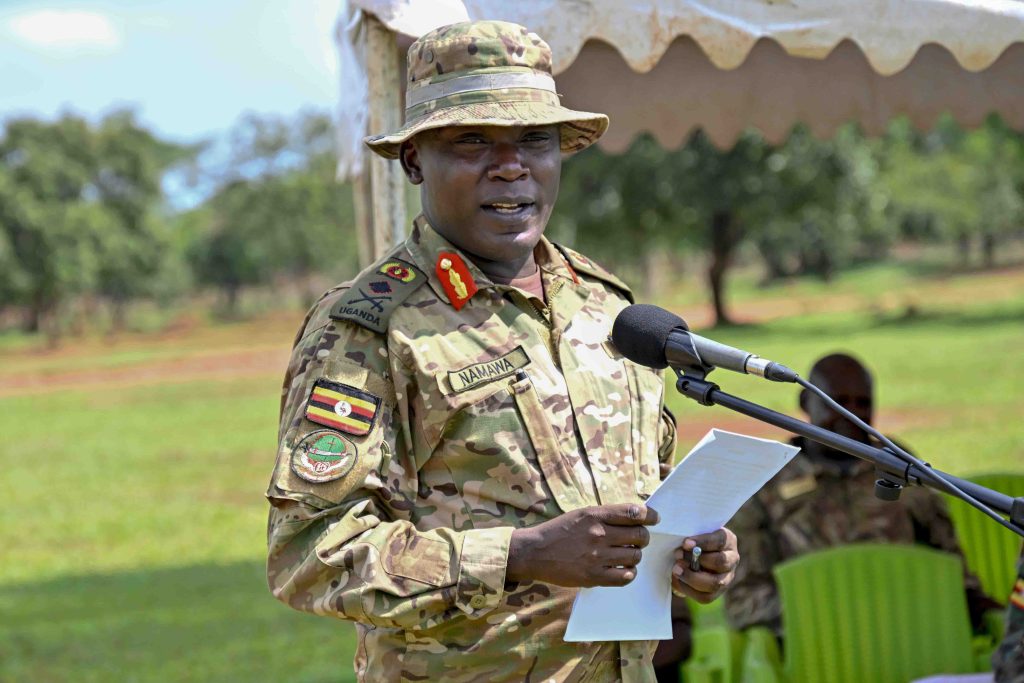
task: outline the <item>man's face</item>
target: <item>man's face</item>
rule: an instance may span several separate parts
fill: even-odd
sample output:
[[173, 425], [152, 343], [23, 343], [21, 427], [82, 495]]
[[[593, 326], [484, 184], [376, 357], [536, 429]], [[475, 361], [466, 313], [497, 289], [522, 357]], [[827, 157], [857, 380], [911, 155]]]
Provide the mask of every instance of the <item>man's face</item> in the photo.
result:
[[[872, 388], [868, 380], [863, 373], [852, 367], [832, 369], [811, 380], [842, 406], [870, 425], [873, 417]], [[836, 412], [823, 401], [814, 395], [809, 395], [804, 406], [811, 422], [815, 425], [847, 437], [865, 443], [869, 442], [867, 434], [853, 423]]]
[[558, 125], [519, 127], [470, 127], [452, 126], [423, 132], [402, 147], [402, 162], [411, 183], [422, 184], [421, 194], [424, 214], [435, 229], [452, 243], [474, 256], [496, 262], [512, 262], [525, 259], [537, 244], [547, 224], [558, 193], [561, 163]]

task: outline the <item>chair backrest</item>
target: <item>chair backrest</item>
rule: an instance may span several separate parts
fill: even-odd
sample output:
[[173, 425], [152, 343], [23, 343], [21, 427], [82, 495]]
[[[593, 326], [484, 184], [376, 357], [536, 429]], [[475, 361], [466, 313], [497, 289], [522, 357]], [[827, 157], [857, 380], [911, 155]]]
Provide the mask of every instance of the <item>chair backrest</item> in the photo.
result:
[[[1006, 604], [1016, 579], [1016, 563], [1021, 551], [1021, 538], [961, 501], [948, 498], [950, 512], [968, 567], [980, 579], [984, 592], [1002, 604]], [[970, 481], [1014, 497], [1024, 496], [1024, 474], [994, 473], [969, 477]]]
[[870, 543], [843, 546], [802, 556], [777, 566], [774, 572], [780, 593], [784, 634], [784, 668], [788, 682], [845, 683], [868, 681], [875, 683], [901, 683], [932, 674], [972, 672], [971, 633], [960, 560], [953, 555], [912, 545], [891, 545]]

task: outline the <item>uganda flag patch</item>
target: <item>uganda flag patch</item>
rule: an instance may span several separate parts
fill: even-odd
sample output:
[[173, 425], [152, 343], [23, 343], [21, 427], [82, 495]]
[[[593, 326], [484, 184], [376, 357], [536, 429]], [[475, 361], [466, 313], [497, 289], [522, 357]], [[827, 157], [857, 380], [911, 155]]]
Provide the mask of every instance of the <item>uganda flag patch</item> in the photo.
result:
[[308, 400], [305, 415], [307, 420], [357, 436], [369, 434], [375, 420], [380, 402], [378, 397], [343, 384], [319, 378], [314, 385]]

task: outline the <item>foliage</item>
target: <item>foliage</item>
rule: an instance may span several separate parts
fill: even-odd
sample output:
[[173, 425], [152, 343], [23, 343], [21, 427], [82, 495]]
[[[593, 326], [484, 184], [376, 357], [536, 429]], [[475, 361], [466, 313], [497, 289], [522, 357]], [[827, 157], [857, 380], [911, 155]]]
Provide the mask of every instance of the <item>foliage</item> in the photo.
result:
[[1024, 139], [994, 115], [983, 126], [971, 131], [964, 131], [951, 120], [945, 117], [931, 133], [916, 133], [904, 120], [890, 127], [884, 159], [885, 168], [884, 177], [892, 195], [897, 212], [905, 224], [923, 223], [930, 226], [929, 237], [956, 244], [963, 264], [967, 263], [971, 241], [979, 241], [985, 267], [994, 266], [997, 243], [1018, 232], [1024, 215]]
[[189, 259], [200, 282], [220, 288], [224, 294], [226, 311], [234, 313], [242, 286], [272, 283], [276, 277], [302, 280], [318, 273], [355, 275], [356, 263], [353, 210], [350, 189], [335, 182], [331, 122], [325, 114], [303, 113], [293, 122], [250, 116], [244, 118], [232, 133], [228, 164], [209, 163], [201, 172], [204, 181], [213, 191], [208, 201], [188, 218], [197, 229], [188, 249]]
[[[7, 505], [0, 507], [0, 543], [14, 560], [0, 566], [0, 681], [130, 681], [350, 680], [356, 633], [349, 623], [292, 612], [269, 597], [264, 576], [266, 501], [263, 495], [272, 465], [282, 361], [236, 363], [238, 355], [271, 348], [278, 358], [289, 345], [302, 314], [201, 328], [186, 336], [155, 336], [115, 345], [87, 342], [59, 354], [38, 355], [30, 350], [0, 350], [0, 463], [7, 486]], [[964, 476], [987, 470], [1022, 471], [1024, 356], [1004, 352], [1024, 344], [1024, 272], [1011, 279], [985, 275], [924, 278], [908, 267], [891, 264], [838, 273], [828, 288], [816, 279], [756, 289], [746, 273], [737, 273], [736, 309], [760, 308], [762, 297], [798, 301], [809, 310], [828, 311], [721, 330], [717, 338], [804, 370], [819, 356], [839, 348], [860, 355], [876, 374], [879, 423], [940, 469]], [[723, 408], [702, 407], [669, 390], [669, 400], [682, 428], [679, 450], [683, 454], [712, 426], [769, 436]], [[710, 376], [727, 390], [795, 415], [798, 392], [730, 372]], [[871, 310], [883, 287], [917, 293], [930, 304], [917, 318], [897, 318], [897, 306], [877, 314]], [[81, 386], [55, 386], [56, 379], [98, 370], [103, 382]], [[33, 388], [18, 392], [15, 379], [27, 373], [48, 379], [44, 394]], [[180, 368], [190, 357], [208, 373], [183, 379]], [[1000, 302], [976, 294], [995, 287], [1004, 294]], [[115, 369], [121, 369], [128, 382], [112, 381]], [[656, 303], [673, 307], [675, 299], [659, 298]], [[974, 363], [949, 363], [967, 355]]]
[[60, 308], [76, 296], [94, 292], [120, 304], [134, 298], [157, 293], [161, 275], [174, 269], [173, 254], [167, 253], [165, 225], [154, 213], [162, 200], [160, 184], [163, 172], [189, 155], [191, 149], [159, 141], [136, 121], [130, 111], [113, 112], [96, 126], [70, 113], [51, 123], [24, 117], [7, 122], [0, 144], [0, 229], [2, 236], [0, 258], [13, 258], [12, 268], [0, 281], [5, 302], [23, 305], [28, 313], [27, 326], [33, 330], [45, 325], [52, 339], [62, 331], [56, 317]]
[[[708, 253], [707, 276], [718, 323], [730, 322], [724, 300], [725, 276], [741, 243], [751, 238], [757, 241], [772, 277], [812, 272], [828, 277], [837, 264], [844, 264], [856, 243], [877, 256], [888, 242], [883, 214], [885, 199], [876, 186], [876, 165], [871, 150], [855, 129], [845, 128], [832, 141], [820, 142], [798, 127], [785, 143], [774, 149], [752, 130], [742, 135], [731, 149], [719, 150], [699, 131], [680, 150], [667, 151], [650, 137], [639, 138], [624, 156], [610, 156], [594, 150], [567, 164], [559, 208], [553, 219], [554, 233], [567, 236], [584, 250], [635, 272], [650, 272], [643, 259], [658, 250], [679, 252], [691, 248]], [[797, 267], [787, 264], [792, 259], [799, 261]]]

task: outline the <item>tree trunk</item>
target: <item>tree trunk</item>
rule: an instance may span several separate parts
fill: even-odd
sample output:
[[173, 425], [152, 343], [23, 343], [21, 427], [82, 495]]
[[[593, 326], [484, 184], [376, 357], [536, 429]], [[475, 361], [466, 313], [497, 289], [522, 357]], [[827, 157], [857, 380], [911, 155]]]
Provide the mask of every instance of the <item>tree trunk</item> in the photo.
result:
[[957, 241], [959, 252], [960, 264], [962, 268], [966, 268], [969, 263], [970, 238], [966, 231], [958, 233]]
[[710, 226], [711, 230], [710, 238], [711, 258], [708, 274], [715, 316], [715, 325], [727, 325], [733, 322], [727, 312], [724, 299], [725, 289], [725, 276], [733, 255], [735, 248], [738, 244], [742, 235], [742, 231], [736, 223], [733, 214], [728, 211], [717, 211], [713, 214]]
[[984, 266], [987, 270], [995, 267], [995, 260], [996, 238], [994, 234], [990, 232], [984, 232], [981, 236], [981, 246]]

